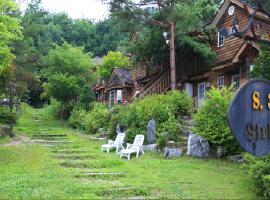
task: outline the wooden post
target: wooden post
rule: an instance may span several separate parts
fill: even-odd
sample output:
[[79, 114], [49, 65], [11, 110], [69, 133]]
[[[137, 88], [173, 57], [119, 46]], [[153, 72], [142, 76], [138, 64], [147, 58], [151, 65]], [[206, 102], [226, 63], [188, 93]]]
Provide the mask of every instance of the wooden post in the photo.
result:
[[175, 39], [174, 34], [174, 22], [170, 22], [169, 28], [170, 36], [170, 60], [171, 76], [171, 90], [175, 90], [176, 88], [176, 73], [175, 56], [175, 44], [174, 37]]

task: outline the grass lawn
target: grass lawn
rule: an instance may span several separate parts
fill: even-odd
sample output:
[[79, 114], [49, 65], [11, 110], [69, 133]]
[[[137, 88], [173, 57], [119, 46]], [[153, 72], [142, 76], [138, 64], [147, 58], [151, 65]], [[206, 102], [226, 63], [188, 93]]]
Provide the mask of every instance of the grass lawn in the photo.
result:
[[28, 107], [24, 107], [22, 115], [15, 129], [18, 137], [24, 135], [31, 139], [34, 134], [52, 134], [60, 136], [58, 137], [47, 138], [47, 142], [36, 140], [34, 144], [25, 143], [8, 146], [0, 144], [0, 199], [72, 199], [121, 198], [125, 199], [129, 197], [132, 199], [137, 198], [195, 199], [252, 199], [256, 198], [253, 188], [252, 182], [246, 171], [240, 165], [223, 161], [211, 160], [203, 160], [186, 157], [182, 157], [177, 159], [167, 160], [163, 159], [162, 154], [150, 153], [146, 152], [145, 156], [140, 156], [139, 159], [133, 157], [129, 162], [125, 159], [121, 159], [113, 152], [109, 154], [101, 153], [99, 148], [102, 142], [93, 140], [90, 136], [85, 135], [69, 128], [65, 123], [54, 120], [50, 115], [49, 111], [45, 109], [34, 110]]

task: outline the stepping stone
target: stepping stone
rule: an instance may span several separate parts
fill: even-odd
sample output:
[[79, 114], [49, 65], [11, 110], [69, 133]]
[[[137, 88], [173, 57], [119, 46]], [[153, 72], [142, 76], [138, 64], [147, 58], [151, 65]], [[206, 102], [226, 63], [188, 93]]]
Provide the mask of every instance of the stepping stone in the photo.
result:
[[92, 159], [95, 157], [88, 155], [61, 155], [56, 157], [59, 159], [74, 160], [86, 160], [92, 158]]
[[57, 153], [63, 153], [67, 154], [80, 153], [89, 153], [89, 150], [55, 150], [52, 152]]
[[89, 169], [93, 166], [91, 164], [87, 163], [69, 163], [63, 162], [65, 163], [60, 163], [60, 167], [61, 166], [65, 168], [89, 168]]
[[35, 143], [44, 144], [56, 145], [60, 144], [64, 144], [73, 143], [73, 141], [48, 141], [45, 140], [41, 141], [34, 141]]
[[60, 138], [64, 137], [67, 137], [67, 135], [65, 134], [36, 134], [31, 137], [62, 137]]
[[97, 177], [111, 176], [116, 177], [123, 177], [128, 173], [118, 172], [83, 172], [80, 174], [74, 176], [78, 178], [92, 177], [96, 178]]
[[125, 196], [133, 196], [142, 195], [142, 193], [146, 193], [145, 190], [146, 189], [142, 189], [134, 187], [123, 187], [121, 188], [115, 188], [103, 189], [96, 191], [97, 195], [102, 196], [111, 196], [116, 197], [114, 196], [122, 197], [126, 199], [127, 197]]

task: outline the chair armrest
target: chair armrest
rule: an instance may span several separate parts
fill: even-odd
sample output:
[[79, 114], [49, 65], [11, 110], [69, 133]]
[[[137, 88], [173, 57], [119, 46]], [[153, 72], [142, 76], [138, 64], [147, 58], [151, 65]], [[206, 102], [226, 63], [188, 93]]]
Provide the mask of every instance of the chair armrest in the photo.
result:
[[108, 144], [111, 144], [109, 145], [114, 144], [114, 141], [112, 140], [108, 140]]
[[127, 149], [131, 148], [132, 146], [132, 144], [128, 143], [126, 143], [127, 147]]

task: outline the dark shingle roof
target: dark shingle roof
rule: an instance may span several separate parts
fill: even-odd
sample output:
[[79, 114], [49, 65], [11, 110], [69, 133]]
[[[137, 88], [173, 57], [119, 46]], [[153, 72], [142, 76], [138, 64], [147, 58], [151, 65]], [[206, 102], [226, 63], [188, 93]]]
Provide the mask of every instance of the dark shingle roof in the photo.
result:
[[240, 2], [241, 2], [248, 5], [249, 6], [253, 8], [256, 8], [256, 3], [254, 1], [250, 0], [240, 0]]
[[129, 69], [117, 68], [115, 68], [115, 72], [121, 80], [122, 82], [128, 85], [129, 85], [133, 84], [132, 79], [131, 73]]

